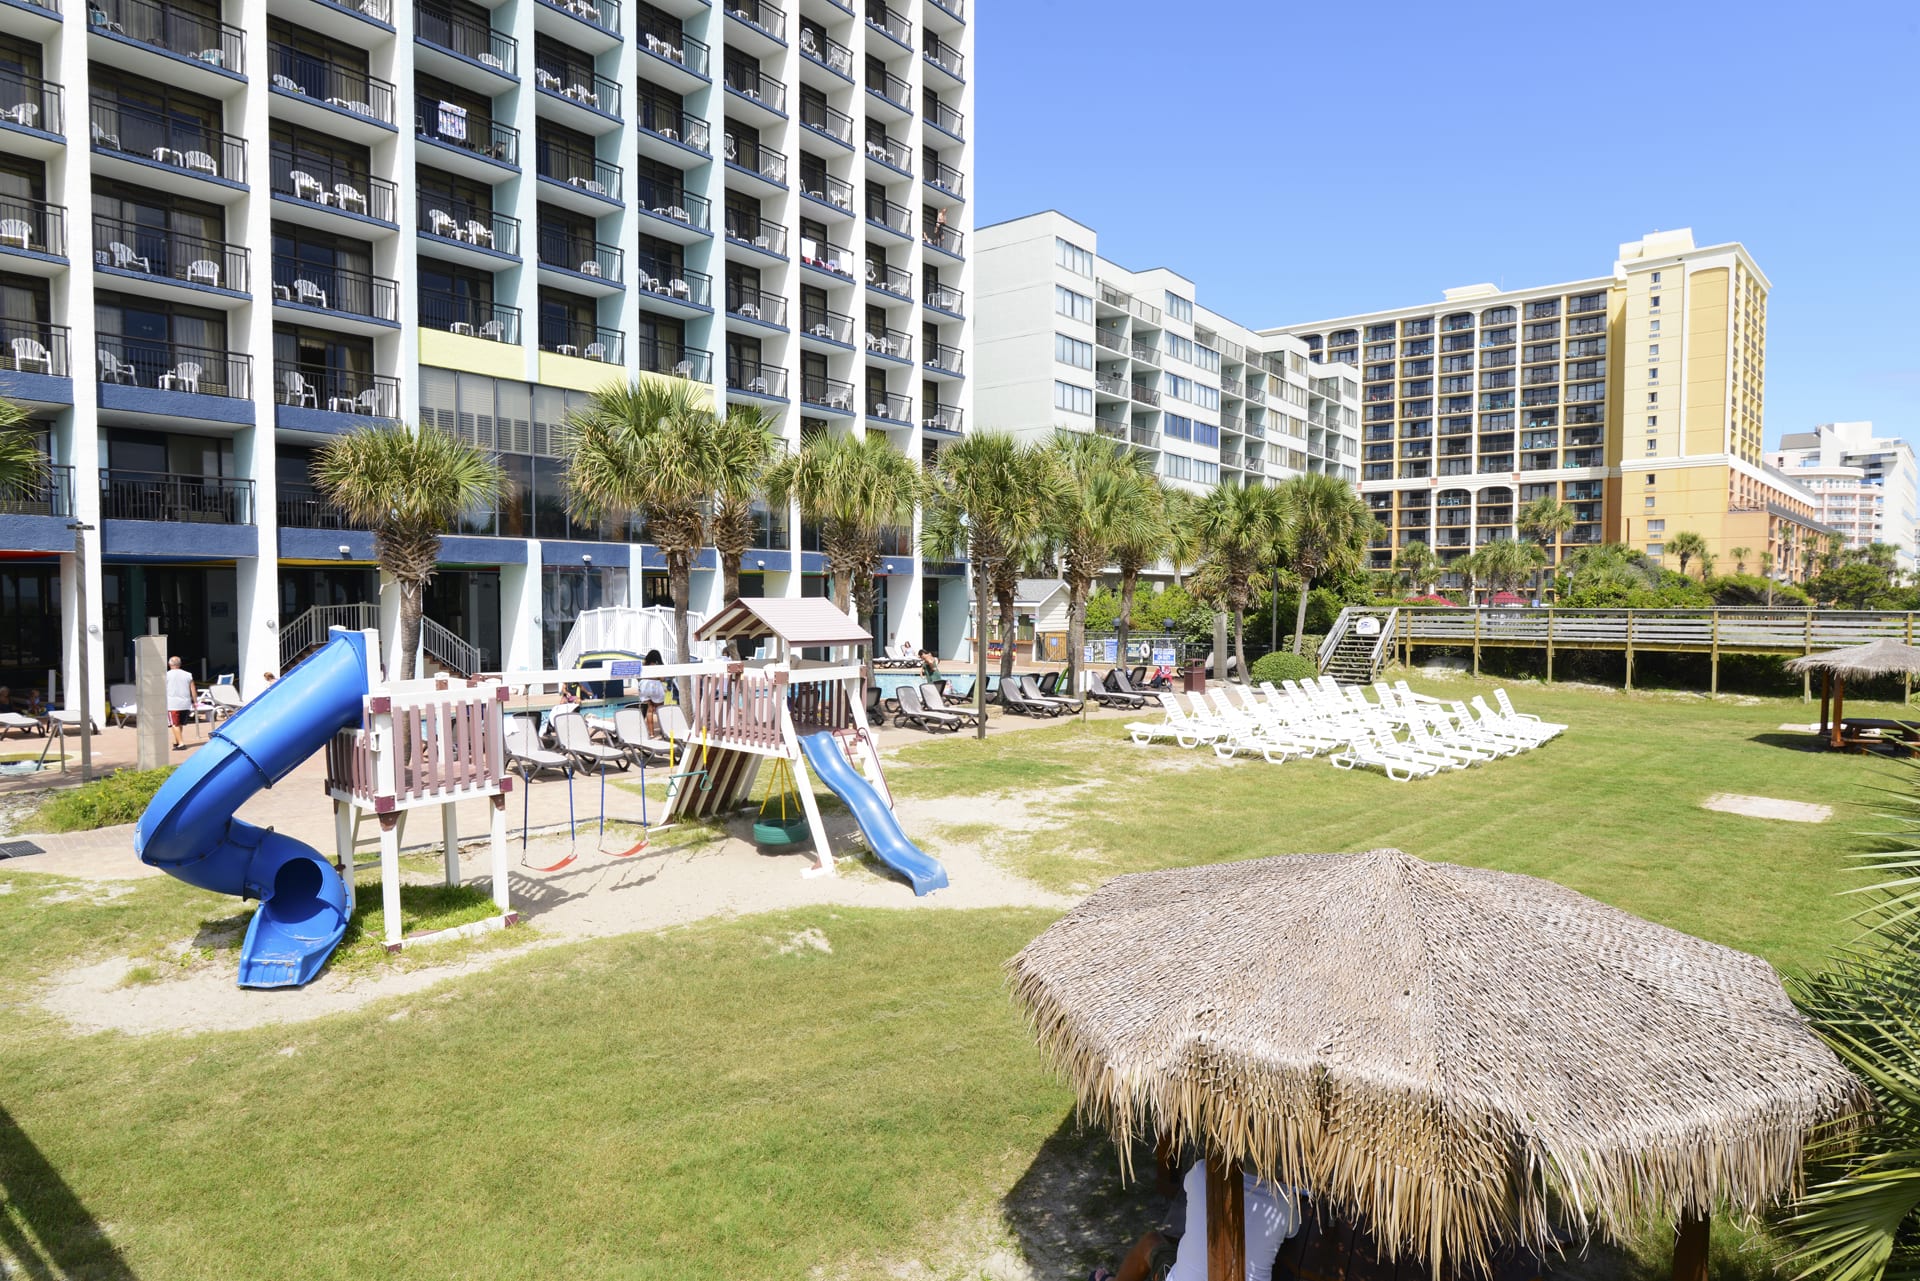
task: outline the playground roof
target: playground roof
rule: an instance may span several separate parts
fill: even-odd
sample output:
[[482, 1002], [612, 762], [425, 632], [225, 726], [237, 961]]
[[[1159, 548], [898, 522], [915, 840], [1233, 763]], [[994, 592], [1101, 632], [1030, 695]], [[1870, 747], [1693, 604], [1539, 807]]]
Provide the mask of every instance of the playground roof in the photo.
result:
[[697, 630], [696, 639], [721, 641], [775, 636], [791, 647], [827, 646], [871, 643], [871, 634], [825, 598], [815, 597], [792, 599], [740, 597]]

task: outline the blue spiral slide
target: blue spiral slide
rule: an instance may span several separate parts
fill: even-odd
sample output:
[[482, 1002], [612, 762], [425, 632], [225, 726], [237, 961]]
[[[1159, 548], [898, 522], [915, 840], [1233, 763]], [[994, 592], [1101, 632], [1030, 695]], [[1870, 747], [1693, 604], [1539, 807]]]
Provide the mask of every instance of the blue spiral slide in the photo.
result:
[[342, 730], [362, 724], [362, 699], [368, 692], [366, 645], [362, 634], [335, 630], [331, 640], [218, 726], [210, 740], [169, 776], [143, 814], [135, 832], [135, 849], [142, 861], [198, 888], [260, 900], [241, 947], [238, 980], [241, 987], [298, 987], [313, 978], [341, 940], [348, 922], [347, 888], [335, 868], [312, 847], [288, 835], [241, 821], [234, 814], [252, 794], [279, 781]]
[[950, 883], [944, 867], [908, 840], [888, 806], [872, 786], [851, 765], [831, 732], [822, 731], [800, 737], [799, 743], [809, 765], [835, 796], [847, 805], [876, 856], [907, 879], [918, 897], [945, 887]]

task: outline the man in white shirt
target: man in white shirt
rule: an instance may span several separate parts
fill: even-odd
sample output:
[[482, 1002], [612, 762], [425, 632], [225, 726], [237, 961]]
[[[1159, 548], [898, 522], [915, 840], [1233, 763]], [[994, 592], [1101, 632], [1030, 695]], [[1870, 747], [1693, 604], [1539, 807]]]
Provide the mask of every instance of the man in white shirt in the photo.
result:
[[[1147, 1232], [1123, 1260], [1117, 1274], [1100, 1267], [1093, 1272], [1090, 1281], [1207, 1281], [1206, 1162], [1198, 1161], [1191, 1166], [1182, 1182], [1186, 1203], [1184, 1234], [1172, 1243], [1158, 1232]], [[1245, 1281], [1271, 1281], [1280, 1247], [1302, 1226], [1298, 1192], [1258, 1181], [1250, 1174], [1243, 1174], [1246, 1266]]]
[[177, 655], [170, 658], [164, 682], [169, 723], [173, 750], [181, 750], [185, 746], [182, 736], [182, 727], [186, 718], [191, 715], [197, 696], [197, 691], [191, 676], [182, 666], [182, 661]]

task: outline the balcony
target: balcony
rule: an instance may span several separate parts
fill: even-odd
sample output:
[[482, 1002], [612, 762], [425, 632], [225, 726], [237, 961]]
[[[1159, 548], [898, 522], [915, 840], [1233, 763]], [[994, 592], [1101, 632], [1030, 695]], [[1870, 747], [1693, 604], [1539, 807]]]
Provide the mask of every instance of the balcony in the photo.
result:
[[0, 260], [6, 260], [10, 268], [40, 274], [34, 262], [15, 260], [22, 255], [45, 260], [48, 274], [67, 257], [67, 212], [65, 207], [41, 201], [0, 196]]
[[[244, 34], [238, 27], [183, 12], [151, 0], [88, 0], [88, 25], [91, 33], [113, 37], [146, 47], [241, 79], [246, 75]], [[135, 66], [136, 70], [157, 73], [159, 68]]]
[[636, 199], [639, 207], [651, 217], [646, 226], [647, 233], [682, 244], [696, 243], [711, 235], [711, 203], [680, 186], [661, 183], [644, 176], [636, 184]]
[[1124, 355], [1130, 354], [1132, 345], [1129, 339], [1123, 334], [1103, 329], [1096, 329], [1095, 342], [1099, 347]]
[[29, 319], [0, 319], [0, 370], [29, 377], [14, 377], [7, 380], [7, 395], [13, 400], [53, 404], [72, 404], [71, 385], [55, 384], [51, 380], [66, 380], [72, 377], [69, 359], [70, 331], [68, 327], [52, 325]]
[[961, 348], [948, 344], [933, 344], [926, 353], [925, 366], [929, 371], [958, 377], [963, 375], [964, 354]]
[[253, 523], [253, 481], [248, 479], [114, 469], [103, 469], [100, 474], [100, 514], [103, 519], [205, 524], [248, 525]]
[[801, 185], [802, 194], [812, 200], [824, 205], [836, 214], [850, 218], [852, 213], [853, 188], [851, 184], [827, 172], [823, 169], [809, 176], [807, 167], [803, 166]]
[[418, 297], [419, 325], [426, 328], [513, 345], [520, 344], [521, 311], [517, 308], [471, 297], [442, 292], [422, 291]]
[[898, 243], [906, 244], [911, 242], [913, 217], [911, 210], [885, 198], [879, 191], [870, 188], [866, 204], [866, 219], [870, 227], [884, 240], [891, 239]]
[[854, 411], [855, 384], [818, 375], [807, 375], [802, 378], [801, 400], [810, 407], [852, 415]]
[[866, 265], [866, 282], [870, 288], [903, 300], [912, 298], [913, 279], [909, 273], [895, 266], [880, 264], [870, 258]]
[[644, 371], [689, 379], [702, 383], [710, 383], [712, 370], [712, 353], [704, 349], [687, 347], [665, 342], [643, 342], [638, 345], [639, 368]]
[[[912, 178], [910, 153], [906, 145], [883, 131], [870, 128], [865, 141], [865, 153], [870, 163], [882, 166], [899, 176]], [[888, 181], [893, 175], [877, 171], [873, 174], [878, 181]]]
[[817, 40], [812, 30], [803, 28], [800, 39], [802, 56], [850, 82], [853, 77], [853, 53], [847, 46], [829, 36]]
[[947, 78], [957, 83], [964, 80], [964, 59], [959, 50], [948, 44], [933, 32], [926, 32], [924, 36], [923, 57], [929, 68], [944, 73]]
[[766, 0], [726, 0], [726, 12], [732, 18], [773, 41], [785, 44], [787, 16], [784, 10]]
[[801, 328], [803, 340], [834, 344], [849, 349], [852, 345], [855, 322], [853, 316], [816, 306], [803, 306], [801, 316]]
[[603, 213], [605, 204], [618, 205], [623, 201], [624, 171], [622, 167], [588, 154], [543, 140], [537, 143], [537, 171], [542, 180], [556, 185], [561, 190], [552, 193], [563, 205], [596, 215]]
[[[545, 10], [568, 17], [617, 38], [621, 32], [619, 0], [540, 0]], [[606, 46], [615, 47], [617, 39]]]
[[540, 326], [540, 350], [553, 354], [618, 364], [624, 364], [624, 333], [619, 330], [582, 322], [565, 322], [543, 317]]
[[957, 199], [963, 199], [964, 178], [960, 171], [952, 166], [934, 160], [930, 165], [925, 181], [928, 186], [948, 194]]
[[611, 294], [624, 285], [624, 253], [619, 247], [585, 238], [576, 238], [543, 230], [538, 242], [538, 261], [542, 271], [560, 274], [559, 283], [571, 288], [587, 287], [587, 293]]
[[866, 20], [870, 29], [886, 36], [904, 48], [911, 49], [912, 33], [912, 21], [878, 0], [868, 0], [866, 11]]
[[427, 163], [490, 185], [503, 180], [507, 171], [519, 172], [519, 130], [496, 120], [473, 120], [463, 110], [450, 104], [441, 104], [429, 112], [430, 104], [422, 103], [422, 111], [416, 115], [416, 138], [440, 149], [426, 155]]
[[0, 515], [19, 516], [38, 516], [69, 519], [73, 518], [74, 466], [46, 463], [42, 480], [18, 492], [0, 497]]
[[1095, 378], [1095, 389], [1097, 393], [1123, 399], [1129, 399], [1131, 384], [1124, 376], [1097, 374]]
[[961, 142], [965, 139], [964, 116], [930, 93], [923, 97], [923, 117], [927, 123]]
[[207, 289], [221, 290], [240, 298], [251, 292], [249, 251], [244, 247], [206, 240], [156, 227], [96, 216], [92, 224], [97, 268], [179, 287], [165, 289], [166, 295], [192, 301], [194, 293]]
[[784, 225], [762, 217], [755, 223], [744, 225], [735, 222], [730, 215], [726, 228], [726, 236], [731, 243], [751, 248], [776, 257], [785, 258], [787, 233]]
[[906, 362], [912, 361], [913, 336], [905, 331], [889, 327], [870, 329], [866, 337], [866, 347], [869, 354]]
[[755, 179], [739, 186], [756, 194], [780, 194], [786, 190], [788, 159], [785, 153], [764, 145], [749, 136], [737, 137], [730, 131], [724, 135], [723, 150], [729, 171]]
[[288, 362], [276, 362], [274, 368], [274, 390], [276, 404], [292, 409], [383, 419], [398, 418], [400, 387], [397, 378]]
[[613, 80], [588, 69], [576, 67], [537, 67], [534, 72], [541, 117], [554, 119], [588, 134], [598, 135], [610, 132], [622, 119], [620, 86]]
[[963, 233], [937, 220], [931, 227], [923, 226], [922, 233], [922, 243], [928, 248], [948, 255], [956, 260], [963, 259]]
[[0, 69], [0, 136], [9, 137], [9, 146], [19, 146], [30, 154], [51, 155], [64, 141], [64, 91], [61, 85], [9, 69]]
[[786, 300], [782, 296], [754, 289], [737, 288], [730, 284], [727, 291], [727, 312], [729, 316], [780, 329], [786, 329]]
[[348, 268], [278, 256], [272, 262], [273, 292], [276, 306], [324, 312], [334, 316], [377, 322], [380, 328], [398, 326], [397, 281]]
[[650, 100], [642, 100], [638, 139], [641, 154], [673, 164], [686, 164], [689, 150], [701, 157], [711, 157], [711, 128], [708, 119], [683, 110], [676, 114], [656, 107]]
[[[243, 400], [251, 397], [250, 357], [215, 349], [101, 334], [97, 339], [98, 372], [103, 396], [112, 388], [142, 388]], [[103, 406], [114, 407], [104, 400]]]
[[662, 34], [650, 31], [642, 31], [642, 47], [654, 61], [642, 65], [671, 88], [684, 94], [703, 89], [710, 80], [711, 49], [704, 43], [685, 34]]
[[513, 37], [457, 16], [452, 11], [421, 2], [415, 6], [415, 41], [436, 55], [420, 59], [426, 69], [491, 96], [518, 82], [518, 43]]
[[1130, 425], [1127, 419], [1095, 416], [1095, 429], [1098, 434], [1123, 443], [1128, 442], [1130, 433]]
[[360, 141], [373, 141], [396, 126], [394, 84], [365, 73], [352, 66], [276, 44], [269, 44], [270, 85], [273, 92], [307, 105], [304, 110], [284, 112], [318, 129], [343, 129]]
[[397, 187], [391, 182], [348, 167], [330, 167], [311, 159], [296, 161], [290, 152], [275, 148], [270, 157], [270, 183], [273, 194], [292, 202], [283, 207], [293, 221], [334, 229], [341, 219], [352, 220], [359, 231], [368, 220], [392, 226], [397, 226]]
[[311, 485], [276, 485], [276, 513], [278, 526], [285, 528], [345, 531], [364, 531], [370, 528], [366, 523], [353, 521], [319, 490]]
[[932, 0], [935, 6], [949, 15], [956, 20], [961, 22], [965, 22], [965, 11], [964, 0]]
[[432, 204], [429, 197], [420, 196], [417, 203], [417, 229], [436, 239], [435, 251], [448, 258], [493, 270], [502, 266], [500, 257], [518, 258], [519, 253], [520, 224], [517, 219], [480, 206], [450, 201], [451, 209]]
[[866, 396], [868, 417], [881, 420], [888, 424], [906, 428], [911, 426], [912, 407], [909, 398], [902, 394], [888, 392], [880, 395], [870, 390]]
[[852, 280], [854, 258], [849, 249], [829, 241], [803, 237], [800, 243], [800, 261], [804, 269], [840, 280]]
[[928, 309], [942, 312], [957, 318], [964, 317], [964, 294], [960, 291], [947, 286], [935, 285], [926, 290], [923, 301]]
[[115, 176], [185, 194], [203, 194], [202, 182], [211, 181], [242, 190], [247, 180], [247, 144], [243, 138], [203, 129], [198, 125], [107, 98], [95, 97], [89, 105], [92, 150], [103, 155], [129, 158], [126, 167], [113, 170]]
[[911, 89], [907, 81], [876, 64], [870, 64], [864, 80], [869, 95], [891, 105], [902, 117], [911, 113]]
[[755, 360], [730, 356], [727, 361], [727, 389], [733, 392], [772, 399], [786, 400], [787, 369]]
[[758, 113], [749, 109], [744, 115], [758, 124], [776, 124], [785, 119], [787, 87], [784, 82], [749, 65], [737, 64], [726, 69], [723, 82], [730, 93], [761, 109]]
[[802, 124], [817, 133], [837, 143], [850, 148], [853, 122], [851, 117], [822, 102], [803, 98], [800, 108], [800, 117]]

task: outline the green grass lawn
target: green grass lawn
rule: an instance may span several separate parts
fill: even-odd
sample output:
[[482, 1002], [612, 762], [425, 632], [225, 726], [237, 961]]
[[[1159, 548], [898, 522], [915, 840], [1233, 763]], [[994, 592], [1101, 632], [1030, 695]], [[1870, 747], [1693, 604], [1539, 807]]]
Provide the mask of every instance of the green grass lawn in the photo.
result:
[[[301, 1025], [186, 1037], [74, 1036], [33, 1000], [50, 973], [97, 956], [144, 955], [233, 927], [237, 903], [160, 879], [100, 891], [0, 866], [0, 1081], [0, 1256], [26, 1276], [728, 1277], [731, 1281], [981, 1275], [941, 1267], [998, 1244], [1063, 1277], [1138, 1229], [1139, 1197], [1120, 1191], [1111, 1149], [1072, 1127], [1068, 1093], [1048, 1075], [1006, 996], [1000, 965], [1052, 918], [1031, 911], [905, 912], [819, 908], [537, 950], [426, 992]], [[1847, 937], [1844, 859], [1880, 824], [1862, 807], [1815, 827], [1705, 813], [1696, 803], [1716, 790], [1859, 806], [1899, 771], [1885, 762], [1796, 751], [1774, 727], [1818, 715], [1795, 702], [1744, 703], [1523, 687], [1520, 704], [1576, 728], [1542, 750], [1451, 777], [1403, 785], [1309, 761], [1224, 767], [1176, 748], [1121, 745], [1113, 722], [913, 746], [893, 780], [903, 795], [1056, 792], [1062, 825], [1006, 847], [1001, 857], [1054, 888], [1089, 887], [1121, 871], [1283, 852], [1398, 845], [1418, 854], [1546, 875], [1649, 917], [1802, 969]], [[1607, 1276], [1653, 1276], [1659, 1249]], [[1741, 1275], [1771, 1276], [1750, 1249]], [[832, 950], [790, 944], [816, 930]]]

